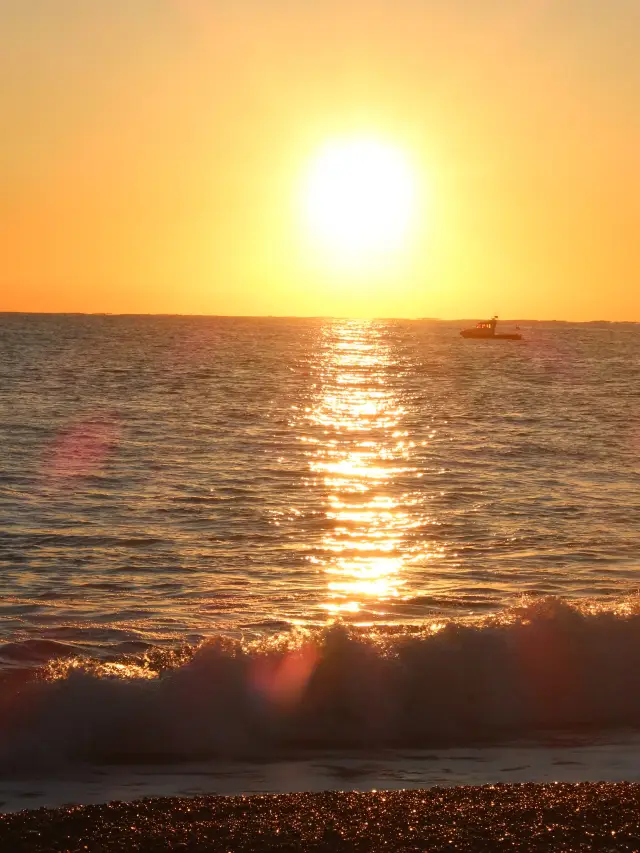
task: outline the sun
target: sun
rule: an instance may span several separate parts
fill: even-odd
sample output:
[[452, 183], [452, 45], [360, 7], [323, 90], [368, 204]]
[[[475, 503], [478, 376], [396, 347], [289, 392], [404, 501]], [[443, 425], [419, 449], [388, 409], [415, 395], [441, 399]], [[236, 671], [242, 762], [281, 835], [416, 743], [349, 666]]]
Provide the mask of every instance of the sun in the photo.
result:
[[357, 137], [332, 141], [319, 150], [311, 162], [303, 187], [303, 214], [309, 237], [327, 261], [350, 267], [370, 267], [399, 252], [405, 244], [416, 216], [416, 177], [408, 159], [402, 150], [377, 139]]

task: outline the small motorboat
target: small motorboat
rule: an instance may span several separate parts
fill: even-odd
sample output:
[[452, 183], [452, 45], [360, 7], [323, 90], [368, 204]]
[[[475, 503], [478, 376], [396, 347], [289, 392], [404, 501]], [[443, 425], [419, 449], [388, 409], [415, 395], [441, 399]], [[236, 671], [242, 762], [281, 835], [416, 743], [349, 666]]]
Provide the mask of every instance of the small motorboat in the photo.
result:
[[517, 332], [513, 333], [496, 333], [496, 328], [498, 317], [497, 315], [487, 321], [478, 322], [475, 327], [461, 330], [460, 335], [465, 338], [484, 340], [522, 340], [522, 335]]

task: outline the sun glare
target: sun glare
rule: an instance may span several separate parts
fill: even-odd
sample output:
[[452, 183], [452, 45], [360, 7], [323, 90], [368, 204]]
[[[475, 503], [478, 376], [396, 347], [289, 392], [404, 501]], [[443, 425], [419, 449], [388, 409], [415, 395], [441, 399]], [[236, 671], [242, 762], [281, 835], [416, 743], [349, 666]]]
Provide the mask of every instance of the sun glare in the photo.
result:
[[415, 216], [416, 196], [416, 178], [407, 158], [399, 149], [370, 137], [332, 141], [319, 151], [311, 165], [304, 187], [303, 201], [305, 218], [311, 239], [327, 260], [349, 266], [370, 266], [399, 251], [404, 245]]

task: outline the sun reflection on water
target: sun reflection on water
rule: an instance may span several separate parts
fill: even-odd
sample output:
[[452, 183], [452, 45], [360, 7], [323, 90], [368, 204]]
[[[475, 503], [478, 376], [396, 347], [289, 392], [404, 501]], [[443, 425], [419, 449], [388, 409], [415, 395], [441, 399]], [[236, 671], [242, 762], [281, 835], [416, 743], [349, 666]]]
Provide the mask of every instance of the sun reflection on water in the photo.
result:
[[324, 489], [327, 527], [317, 554], [312, 558], [321, 568], [327, 577], [327, 596], [323, 606], [330, 614], [366, 618], [386, 619], [392, 605], [410, 597], [406, 567], [426, 556], [424, 542], [411, 533], [426, 523], [419, 510], [420, 499], [416, 492], [416, 478], [420, 476], [412, 460], [412, 444], [408, 431], [402, 428], [406, 412], [396, 390], [398, 384], [393, 381], [402, 367], [395, 362], [387, 334], [373, 322], [344, 321], [335, 323], [325, 329], [322, 357], [318, 370], [319, 397], [307, 413], [307, 425], [314, 431], [310, 451], [310, 466], [314, 476], [314, 487]]

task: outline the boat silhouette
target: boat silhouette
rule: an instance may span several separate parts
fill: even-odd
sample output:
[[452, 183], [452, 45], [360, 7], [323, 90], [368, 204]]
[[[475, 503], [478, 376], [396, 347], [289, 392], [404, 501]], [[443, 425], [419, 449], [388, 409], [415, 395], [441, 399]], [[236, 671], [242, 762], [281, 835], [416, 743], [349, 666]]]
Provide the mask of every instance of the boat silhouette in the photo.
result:
[[478, 322], [475, 327], [461, 330], [460, 335], [465, 338], [484, 340], [522, 340], [522, 335], [518, 333], [496, 333], [496, 327], [499, 316], [495, 315], [490, 320]]

